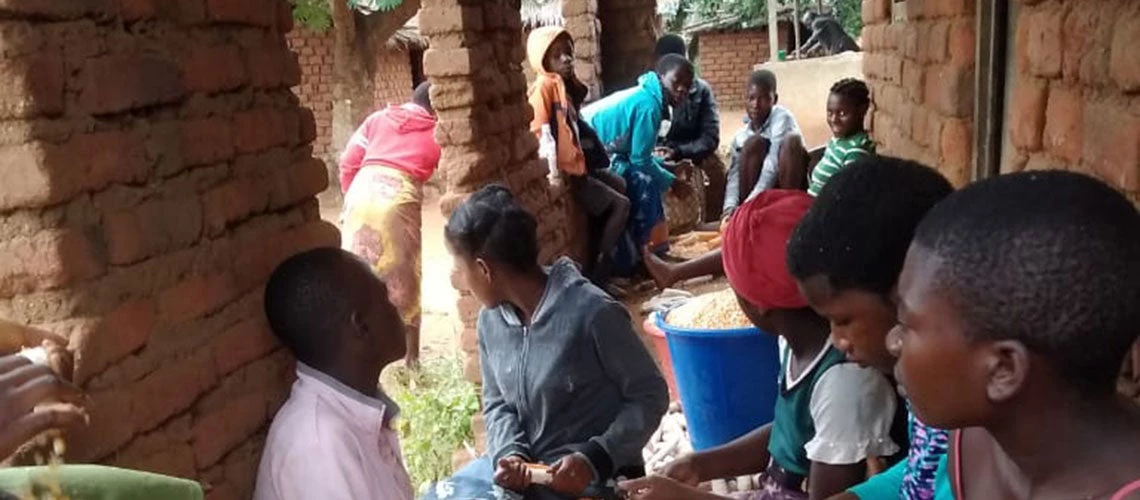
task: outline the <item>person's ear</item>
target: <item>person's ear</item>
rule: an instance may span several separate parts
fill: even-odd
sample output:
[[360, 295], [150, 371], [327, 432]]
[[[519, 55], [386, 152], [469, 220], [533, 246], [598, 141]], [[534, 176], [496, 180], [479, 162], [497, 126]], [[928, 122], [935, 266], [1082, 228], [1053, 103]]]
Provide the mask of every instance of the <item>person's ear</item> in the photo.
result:
[[779, 98], [779, 94], [774, 92], [773, 95], [773, 105], [774, 105], [778, 104]]
[[478, 271], [481, 274], [485, 281], [490, 282], [492, 277], [492, 273], [490, 267], [485, 260], [479, 258], [475, 258], [475, 264]]
[[1015, 397], [1024, 388], [1029, 376], [1031, 356], [1027, 347], [1019, 341], [1013, 340], [1002, 340], [993, 342], [986, 348], [984, 364], [986, 389], [987, 398], [992, 402], [997, 403], [1007, 401]]

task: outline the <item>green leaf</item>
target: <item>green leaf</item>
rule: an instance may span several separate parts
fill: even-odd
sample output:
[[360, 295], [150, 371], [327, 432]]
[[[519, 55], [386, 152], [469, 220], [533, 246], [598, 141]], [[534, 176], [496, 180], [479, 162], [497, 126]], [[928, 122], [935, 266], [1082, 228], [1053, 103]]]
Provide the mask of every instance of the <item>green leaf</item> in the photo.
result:
[[293, 6], [293, 17], [296, 22], [307, 29], [319, 33], [323, 33], [330, 29], [333, 23], [329, 5], [327, 0], [290, 0]]

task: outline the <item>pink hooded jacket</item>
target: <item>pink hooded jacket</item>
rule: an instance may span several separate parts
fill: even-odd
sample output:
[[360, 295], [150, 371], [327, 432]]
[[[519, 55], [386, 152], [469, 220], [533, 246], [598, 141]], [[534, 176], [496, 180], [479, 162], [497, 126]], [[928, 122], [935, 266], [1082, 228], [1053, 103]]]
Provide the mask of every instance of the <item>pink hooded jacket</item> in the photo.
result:
[[424, 108], [412, 103], [406, 103], [398, 106], [392, 105], [369, 116], [351, 138], [340, 158], [340, 179], [342, 192], [347, 192], [354, 178], [363, 167], [374, 165], [384, 166], [403, 171], [419, 182], [427, 182], [438, 166], [442, 151], [434, 138], [436, 118]]

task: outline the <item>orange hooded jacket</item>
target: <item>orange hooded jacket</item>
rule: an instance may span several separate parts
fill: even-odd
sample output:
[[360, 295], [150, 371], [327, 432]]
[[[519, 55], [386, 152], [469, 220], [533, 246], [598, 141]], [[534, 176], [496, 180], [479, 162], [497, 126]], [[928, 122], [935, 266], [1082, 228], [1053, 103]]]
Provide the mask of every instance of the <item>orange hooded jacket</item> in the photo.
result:
[[531, 123], [531, 131], [541, 139], [541, 130], [543, 125], [552, 124], [551, 132], [554, 136], [557, 149], [557, 163], [560, 170], [572, 176], [580, 176], [586, 174], [586, 160], [580, 145], [577, 131], [576, 118], [577, 110], [570, 111], [574, 105], [568, 95], [566, 85], [561, 76], [547, 70], [544, 65], [545, 56], [550, 47], [560, 35], [570, 36], [562, 27], [544, 27], [533, 30], [527, 40], [527, 58], [537, 76], [529, 91], [529, 100], [534, 112], [534, 117]]

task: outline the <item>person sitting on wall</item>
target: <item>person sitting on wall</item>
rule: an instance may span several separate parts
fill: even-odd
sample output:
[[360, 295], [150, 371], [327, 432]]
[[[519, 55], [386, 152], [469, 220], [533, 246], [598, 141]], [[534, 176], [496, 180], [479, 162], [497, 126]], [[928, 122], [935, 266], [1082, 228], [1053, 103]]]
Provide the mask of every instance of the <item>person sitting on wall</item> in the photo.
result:
[[288, 399], [273, 419], [260, 463], [254, 495], [255, 500], [348, 499], [374, 499], [412, 500], [413, 492], [403, 461], [393, 421], [399, 414], [399, 407], [377, 386], [382, 369], [405, 355], [406, 340], [400, 315], [388, 299], [388, 289], [363, 260], [338, 248], [319, 248], [289, 258], [273, 272], [265, 289], [265, 312], [274, 335], [297, 357], [297, 378]]
[[650, 245], [660, 248], [667, 245], [668, 230], [665, 221], [662, 195], [671, 188], [681, 199], [692, 195], [691, 187], [682, 182], [675, 182], [677, 172], [671, 171], [662, 160], [654, 155], [656, 140], [666, 107], [679, 104], [684, 100], [693, 84], [694, 70], [692, 63], [682, 56], [672, 54], [662, 57], [658, 62], [655, 70], [639, 77], [637, 86], [610, 95], [585, 107], [582, 111], [583, 118], [594, 130], [610, 155], [612, 171], [625, 179], [631, 207], [630, 222], [615, 255], [617, 271], [627, 276], [636, 273], [641, 259], [641, 248]]
[[835, 16], [829, 13], [818, 13], [811, 10], [804, 14], [803, 23], [807, 25], [811, 31], [811, 35], [798, 49], [802, 57], [810, 57], [814, 55], [828, 56], [850, 51], [857, 52], [861, 50], [853, 38], [849, 35]]
[[846, 362], [844, 353], [830, 343], [828, 322], [810, 308], [789, 271], [786, 261], [786, 244], [797, 224], [809, 209], [814, 198], [799, 190], [769, 190], [741, 206], [724, 231], [725, 268], [731, 285], [746, 316], [758, 329], [779, 337], [781, 363], [774, 421], [727, 444], [683, 456], [666, 466], [662, 475], [626, 482], [620, 486], [638, 500], [709, 499], [727, 498], [700, 490], [697, 485], [705, 481], [760, 473], [760, 489], [742, 497], [752, 500], [791, 500], [824, 499], [857, 483], [866, 477], [868, 457], [903, 458], [900, 445], [905, 444], [905, 427], [901, 425], [896, 392], [886, 377], [873, 369]]
[[[717, 151], [720, 144], [720, 117], [716, 99], [710, 85], [701, 78], [695, 78], [693, 86], [682, 103], [672, 107], [670, 125], [666, 137], [660, 142], [661, 148], [659, 152], [666, 160], [674, 162], [689, 160], [707, 176], [708, 186], [706, 192], [703, 222], [719, 220], [723, 202], [726, 168]], [[674, 33], [661, 37], [657, 42], [655, 53], [658, 58], [672, 53], [687, 57], [688, 53], [684, 39]]]
[[[448, 480], [433, 486], [423, 499], [500, 499], [506, 494], [522, 494], [529, 500], [563, 500], [604, 495], [611, 478], [644, 476], [643, 448], [657, 427], [668, 406], [667, 387], [657, 365], [634, 330], [626, 308], [583, 278], [574, 262], [563, 258], [547, 269], [539, 266], [535, 218], [520, 207], [506, 188], [491, 185], [475, 193], [454, 211], [445, 229], [446, 243], [454, 258], [459, 281], [483, 304], [477, 323], [488, 455], [477, 459]], [[540, 484], [527, 471], [529, 462], [551, 465], [549, 485]]]
[[430, 83], [424, 82], [416, 88], [409, 103], [388, 107], [369, 116], [351, 138], [341, 157], [341, 186], [345, 193], [342, 217], [342, 247], [365, 259], [388, 287], [388, 296], [401, 313], [407, 334], [407, 366], [418, 366], [421, 317], [420, 293], [422, 272], [421, 257], [421, 217], [423, 186], [437, 169], [442, 151], [434, 137], [436, 118], [430, 100]]
[[590, 227], [592, 259], [584, 263], [590, 280], [598, 286], [605, 286], [613, 266], [613, 252], [628, 223], [630, 204], [624, 193], [626, 184], [623, 179], [609, 171], [609, 160], [595, 133], [579, 116], [579, 110], [588, 93], [587, 87], [579, 81], [574, 72], [574, 41], [565, 29], [551, 26], [535, 29], [528, 37], [527, 48], [529, 61], [537, 76], [529, 91], [529, 100], [534, 112], [531, 130], [540, 140], [540, 156], [553, 159], [558, 169], [553, 175], [566, 177], [577, 200], [592, 220], [600, 222], [599, 227]]

